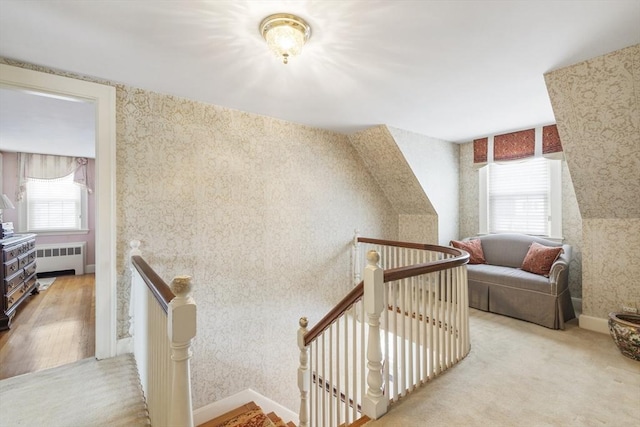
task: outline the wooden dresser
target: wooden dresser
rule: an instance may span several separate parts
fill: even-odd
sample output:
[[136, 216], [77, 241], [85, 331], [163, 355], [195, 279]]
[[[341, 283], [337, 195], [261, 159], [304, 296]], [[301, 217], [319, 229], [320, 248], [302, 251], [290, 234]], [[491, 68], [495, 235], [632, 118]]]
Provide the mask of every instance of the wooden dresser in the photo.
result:
[[38, 293], [36, 277], [36, 265], [35, 234], [17, 234], [10, 237], [0, 240], [0, 244], [2, 252], [2, 266], [0, 270], [1, 277], [2, 303], [0, 315], [0, 330], [9, 329], [11, 321], [19, 305], [31, 294]]

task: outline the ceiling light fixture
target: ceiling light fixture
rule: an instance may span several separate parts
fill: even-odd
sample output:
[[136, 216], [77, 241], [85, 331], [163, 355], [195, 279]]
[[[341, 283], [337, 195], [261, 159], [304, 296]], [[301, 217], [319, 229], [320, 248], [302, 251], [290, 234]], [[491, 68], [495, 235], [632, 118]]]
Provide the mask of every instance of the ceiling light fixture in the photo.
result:
[[268, 16], [262, 20], [259, 29], [269, 48], [280, 58], [282, 58], [284, 64], [287, 64], [290, 57], [300, 54], [302, 48], [305, 43], [310, 37], [311, 29], [309, 25], [301, 18], [291, 14], [279, 13]]

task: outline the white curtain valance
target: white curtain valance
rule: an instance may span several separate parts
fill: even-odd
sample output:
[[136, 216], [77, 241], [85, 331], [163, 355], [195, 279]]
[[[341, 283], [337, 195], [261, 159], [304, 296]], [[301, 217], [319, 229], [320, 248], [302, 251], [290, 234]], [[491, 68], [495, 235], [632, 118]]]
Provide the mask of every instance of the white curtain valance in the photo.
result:
[[88, 159], [83, 157], [73, 157], [49, 155], [26, 153], [17, 153], [19, 181], [18, 192], [16, 195], [16, 201], [22, 201], [26, 188], [26, 181], [29, 179], [59, 179], [74, 173], [74, 182], [86, 188], [89, 193], [93, 193], [90, 183], [88, 182], [87, 167]]

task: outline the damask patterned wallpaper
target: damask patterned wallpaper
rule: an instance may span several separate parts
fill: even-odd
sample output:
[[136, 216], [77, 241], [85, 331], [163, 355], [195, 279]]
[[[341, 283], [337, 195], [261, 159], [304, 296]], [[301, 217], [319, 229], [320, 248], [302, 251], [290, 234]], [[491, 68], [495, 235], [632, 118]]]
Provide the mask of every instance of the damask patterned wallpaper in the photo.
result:
[[[192, 274], [198, 308], [198, 333], [193, 361], [194, 407], [199, 407], [250, 387], [295, 411], [299, 405], [295, 374], [298, 364], [296, 334], [299, 316], [308, 316], [312, 326], [351, 289], [351, 242], [356, 228], [364, 236], [397, 239], [398, 216], [345, 136], [265, 117], [127, 87], [117, 87], [118, 254], [124, 259], [130, 239], [141, 239], [145, 259], [167, 280], [178, 274]], [[121, 317], [126, 314], [129, 283], [124, 275], [119, 286]], [[120, 318], [121, 336], [126, 333], [126, 324]]]
[[583, 313], [588, 316], [605, 319], [610, 311], [619, 311], [623, 304], [640, 308], [640, 287], [638, 283], [640, 268], [638, 257], [640, 250], [640, 151], [640, 44], [568, 67], [547, 73], [545, 78], [575, 189], [582, 216], [583, 246]]
[[130, 273], [126, 262], [131, 239], [141, 239], [144, 259], [167, 281], [182, 273], [193, 276], [194, 296], [198, 306], [198, 330], [192, 363], [194, 409], [250, 388], [297, 412], [299, 401], [296, 379], [299, 352], [296, 341], [299, 317], [307, 316], [312, 326], [352, 288], [352, 239], [357, 228], [362, 236], [397, 239], [400, 218], [346, 136], [279, 120], [138, 89], [91, 77], [0, 58], [0, 62], [15, 66], [116, 86], [117, 263], [118, 277], [117, 301], [119, 338], [127, 337]]

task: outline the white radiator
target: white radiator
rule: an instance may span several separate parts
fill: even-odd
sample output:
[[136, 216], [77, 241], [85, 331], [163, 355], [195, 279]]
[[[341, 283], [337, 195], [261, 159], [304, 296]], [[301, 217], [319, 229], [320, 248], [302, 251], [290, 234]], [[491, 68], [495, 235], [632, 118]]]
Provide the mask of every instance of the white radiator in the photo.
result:
[[74, 242], [70, 243], [64, 243], [36, 245], [36, 273], [43, 273], [70, 270], [74, 270], [76, 275], [83, 275], [84, 271], [86, 247], [86, 242]]

